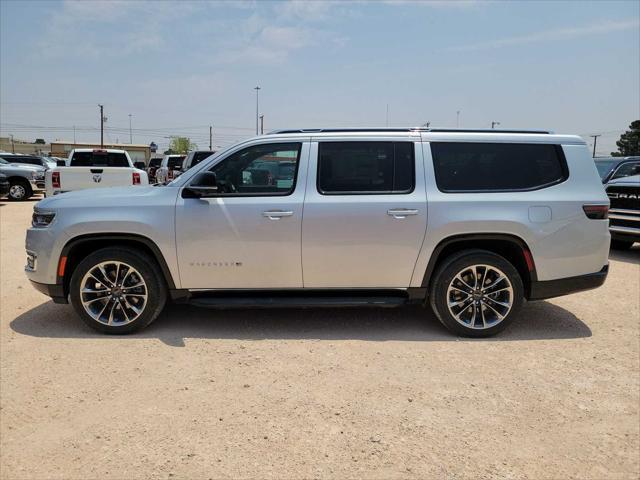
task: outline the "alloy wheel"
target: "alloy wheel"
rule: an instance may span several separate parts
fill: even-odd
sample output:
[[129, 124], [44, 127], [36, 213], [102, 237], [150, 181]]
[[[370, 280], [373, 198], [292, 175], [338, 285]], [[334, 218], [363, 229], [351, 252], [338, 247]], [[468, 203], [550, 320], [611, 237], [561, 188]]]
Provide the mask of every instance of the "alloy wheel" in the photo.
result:
[[95, 320], [105, 325], [112, 326], [120, 326], [128, 324], [137, 319], [143, 312], [147, 303], [148, 293], [147, 285], [142, 276], [135, 268], [123, 262], [115, 261], [106, 261], [98, 264], [91, 268], [84, 276], [80, 284], [80, 298], [85, 311]]
[[488, 329], [500, 323], [510, 313], [514, 300], [513, 286], [507, 275], [499, 269], [494, 266], [483, 264], [467, 266], [458, 272], [450, 282], [447, 291], [447, 304], [449, 311], [456, 321], [465, 327], [476, 329]]

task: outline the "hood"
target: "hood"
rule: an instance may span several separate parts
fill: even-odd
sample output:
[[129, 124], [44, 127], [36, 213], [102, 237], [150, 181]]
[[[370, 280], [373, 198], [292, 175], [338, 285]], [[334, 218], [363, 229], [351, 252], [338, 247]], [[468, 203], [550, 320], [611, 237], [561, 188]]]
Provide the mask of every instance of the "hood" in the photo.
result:
[[607, 185], [625, 185], [640, 186], [640, 175], [632, 175], [634, 176], [623, 177], [617, 178], [608, 182]]
[[17, 167], [34, 171], [40, 171], [44, 172], [46, 170], [43, 166], [30, 164], [12, 162], [12, 163], [0, 165], [6, 168]]
[[61, 194], [46, 198], [37, 203], [37, 208], [50, 209], [55, 209], [69, 207], [101, 207], [130, 208], [139, 205], [148, 204], [157, 202], [158, 196], [171, 195], [176, 195], [180, 189], [169, 187], [139, 186], [127, 186], [123, 187], [115, 187], [88, 189], [74, 191]]

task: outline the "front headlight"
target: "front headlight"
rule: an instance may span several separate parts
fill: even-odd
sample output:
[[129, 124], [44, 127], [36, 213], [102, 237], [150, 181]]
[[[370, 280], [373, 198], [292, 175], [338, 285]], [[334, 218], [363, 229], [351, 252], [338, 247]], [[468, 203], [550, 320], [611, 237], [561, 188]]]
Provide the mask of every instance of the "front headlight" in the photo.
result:
[[40, 180], [44, 179], [45, 175], [44, 172], [37, 171], [33, 171], [31, 175], [33, 180]]
[[42, 210], [34, 207], [34, 211], [32, 217], [32, 226], [36, 228], [41, 228], [48, 227], [51, 223], [55, 217], [55, 212]]

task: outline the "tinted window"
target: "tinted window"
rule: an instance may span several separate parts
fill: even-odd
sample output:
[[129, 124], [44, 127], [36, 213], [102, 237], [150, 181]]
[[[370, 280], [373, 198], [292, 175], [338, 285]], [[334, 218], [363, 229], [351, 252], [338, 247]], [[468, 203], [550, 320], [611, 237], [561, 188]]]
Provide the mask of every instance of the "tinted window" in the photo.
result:
[[596, 160], [595, 163], [596, 167], [601, 178], [603, 178], [608, 174], [611, 169], [617, 162], [617, 160]]
[[621, 165], [618, 168], [612, 176], [611, 179], [621, 178], [633, 175], [636, 175], [640, 173], [640, 162], [629, 162]]
[[70, 166], [90, 167], [93, 166], [120, 167], [129, 167], [128, 159], [124, 153], [108, 152], [75, 152], [70, 162]]
[[319, 146], [318, 177], [318, 190], [324, 194], [405, 193], [410, 192], [414, 186], [414, 142], [321, 142]]
[[561, 147], [547, 144], [481, 143], [466, 143], [432, 142], [431, 147], [437, 185], [441, 191], [496, 191], [527, 190], [539, 188], [560, 182], [567, 178], [566, 166]]
[[[210, 170], [216, 173], [219, 190], [222, 194], [234, 194], [238, 195], [263, 194], [285, 195], [290, 193], [294, 190], [296, 173], [302, 144], [298, 143], [259, 144], [243, 149], [228, 157], [215, 166]], [[271, 164], [281, 164], [294, 165], [294, 169], [289, 171], [289, 175], [281, 176], [274, 175], [266, 165]]]
[[2, 157], [11, 163], [20, 163], [34, 165], [42, 165], [42, 161], [39, 157], [19, 156], [4, 156]]
[[149, 163], [149, 167], [159, 167], [161, 164], [162, 159], [160, 158], [152, 158]]
[[202, 161], [214, 154], [216, 152], [210, 151], [206, 151], [202, 152], [198, 152], [194, 153], [193, 159], [191, 164], [191, 168], [192, 167], [198, 164]]
[[176, 167], [181, 168], [185, 156], [180, 156], [178, 157], [169, 157], [168, 160], [168, 168], [171, 170], [176, 169]]

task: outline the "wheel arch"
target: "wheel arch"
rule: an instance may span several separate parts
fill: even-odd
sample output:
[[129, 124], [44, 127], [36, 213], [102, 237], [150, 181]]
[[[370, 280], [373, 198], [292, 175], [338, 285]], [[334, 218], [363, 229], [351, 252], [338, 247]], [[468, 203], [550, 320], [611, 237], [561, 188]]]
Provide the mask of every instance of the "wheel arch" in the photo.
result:
[[482, 249], [498, 254], [513, 264], [521, 277], [525, 291], [525, 298], [529, 297], [532, 282], [537, 282], [537, 275], [534, 261], [529, 247], [523, 239], [515, 235], [509, 234], [475, 233], [473, 234], [464, 234], [448, 237], [439, 242], [433, 251], [424, 274], [421, 286], [429, 292], [433, 274], [446, 258], [460, 251], [470, 249]]
[[65, 299], [69, 292], [69, 286], [71, 277], [75, 269], [78, 265], [86, 256], [99, 248], [121, 246], [129, 246], [143, 251], [156, 261], [161, 270], [168, 289], [176, 291], [176, 287], [173, 278], [163, 254], [154, 241], [142, 235], [136, 234], [122, 234], [109, 233], [105, 234], [90, 234], [78, 236], [73, 238], [66, 243], [61, 252], [59, 262], [65, 262], [63, 276], [59, 276], [60, 268], [58, 268], [56, 283], [63, 286]]

